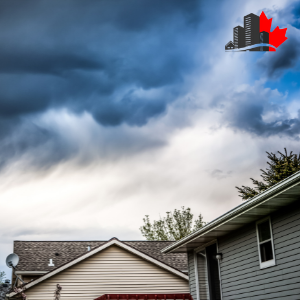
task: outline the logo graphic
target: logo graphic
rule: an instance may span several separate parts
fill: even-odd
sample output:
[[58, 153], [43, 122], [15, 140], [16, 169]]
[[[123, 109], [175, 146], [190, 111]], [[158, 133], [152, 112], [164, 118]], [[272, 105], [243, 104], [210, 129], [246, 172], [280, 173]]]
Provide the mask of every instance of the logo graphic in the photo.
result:
[[252, 13], [244, 16], [244, 27], [240, 26], [233, 27], [233, 41], [228, 42], [225, 46], [225, 52], [236, 51], [276, 51], [277, 47], [287, 40], [286, 34], [287, 28], [281, 29], [277, 26], [271, 33], [272, 18], [268, 19], [263, 11], [260, 16], [258, 16]]

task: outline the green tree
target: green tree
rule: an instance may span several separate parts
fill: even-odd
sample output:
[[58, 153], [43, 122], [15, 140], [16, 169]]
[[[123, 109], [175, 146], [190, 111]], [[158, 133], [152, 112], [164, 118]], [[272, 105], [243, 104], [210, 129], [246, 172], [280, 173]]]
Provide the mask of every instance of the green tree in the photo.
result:
[[289, 155], [284, 147], [285, 153], [278, 151], [279, 155], [277, 156], [276, 154], [267, 152], [267, 158], [270, 160], [267, 162], [268, 166], [265, 170], [261, 169], [262, 173], [261, 176], [264, 181], [259, 181], [251, 178], [254, 188], [246, 186], [236, 187], [238, 190], [243, 200], [247, 200], [264, 191], [277, 183], [290, 176], [296, 172], [300, 170], [300, 155], [293, 154], [292, 150]]
[[181, 210], [175, 209], [173, 213], [171, 212], [166, 212], [167, 216], [157, 221], [153, 221], [153, 224], [151, 224], [148, 214], [143, 218], [144, 224], [140, 229], [143, 236], [148, 240], [158, 240], [160, 241], [173, 240], [171, 241], [178, 240], [186, 236], [192, 232], [202, 227], [205, 223], [201, 214], [198, 217], [193, 223], [193, 218], [194, 216], [191, 212], [190, 208], [186, 208], [186, 210], [183, 206]]
[[6, 276], [5, 272], [3, 271], [1, 272], [0, 270], [0, 284], [5, 283], [3, 282]]

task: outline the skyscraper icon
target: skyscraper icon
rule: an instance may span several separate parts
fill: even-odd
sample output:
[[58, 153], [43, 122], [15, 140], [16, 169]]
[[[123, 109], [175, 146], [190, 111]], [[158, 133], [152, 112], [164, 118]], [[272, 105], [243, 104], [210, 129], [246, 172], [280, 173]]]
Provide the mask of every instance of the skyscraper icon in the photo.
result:
[[[234, 49], [239, 49], [253, 45], [254, 45], [261, 43], [260, 28], [260, 17], [252, 13], [245, 16], [244, 17], [244, 27], [241, 26], [237, 26], [233, 28], [233, 41]], [[261, 50], [259, 46], [259, 44], [258, 47], [255, 47], [248, 50], [252, 51], [259, 51]], [[225, 50], [231, 50], [230, 43], [226, 43]], [[266, 40], [266, 36], [264, 35], [261, 37]], [[268, 49], [268, 47], [264, 47], [263, 49]], [[267, 51], [269, 50], [265, 50], [263, 51]]]
[[245, 47], [245, 29], [241, 26], [235, 26], [233, 30], [233, 38], [234, 48], [241, 48]]
[[[260, 43], [260, 17], [252, 13], [244, 17], [244, 21], [245, 39], [245, 46], [255, 45], [256, 44]], [[251, 51], [259, 51], [259, 49], [255, 48], [251, 49], [249, 50]]]

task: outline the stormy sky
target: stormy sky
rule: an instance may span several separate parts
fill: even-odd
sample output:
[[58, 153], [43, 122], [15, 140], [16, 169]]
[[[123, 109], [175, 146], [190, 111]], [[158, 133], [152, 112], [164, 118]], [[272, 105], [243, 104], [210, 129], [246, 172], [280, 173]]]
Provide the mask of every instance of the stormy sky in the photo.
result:
[[[298, 1], [286, 0], [219, 1], [187, 0], [91, 0], [87, 2], [74, 0], [54, 0], [0, 1], [0, 246], [0, 269], [10, 273], [5, 266], [5, 257], [12, 252], [13, 240], [104, 240], [115, 236], [122, 240], [142, 239], [139, 229], [144, 215], [149, 214], [151, 219], [157, 219], [168, 211], [182, 206], [190, 207], [195, 215], [202, 214], [205, 221], [209, 221], [242, 202], [234, 186], [251, 184], [250, 177], [259, 177], [259, 169], [266, 167], [266, 151], [289, 150], [299, 153], [300, 131], [300, 6]], [[262, 10], [273, 19], [272, 30], [277, 26], [287, 29], [288, 40], [272, 53], [225, 53], [224, 46], [232, 37], [232, 28], [243, 23], [243, 16], [251, 13], [260, 14]]]

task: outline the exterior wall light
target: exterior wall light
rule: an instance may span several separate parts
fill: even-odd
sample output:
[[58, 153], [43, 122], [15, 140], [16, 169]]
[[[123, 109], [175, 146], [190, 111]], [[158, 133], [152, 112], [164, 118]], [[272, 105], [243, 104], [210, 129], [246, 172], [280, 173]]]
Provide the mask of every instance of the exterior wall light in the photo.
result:
[[223, 255], [221, 254], [223, 253], [217, 253], [216, 256], [216, 258], [218, 261], [222, 260]]

